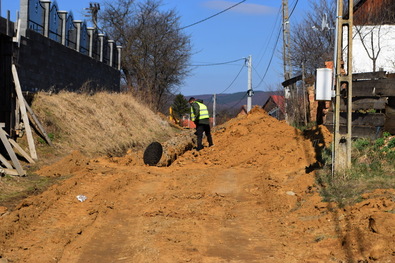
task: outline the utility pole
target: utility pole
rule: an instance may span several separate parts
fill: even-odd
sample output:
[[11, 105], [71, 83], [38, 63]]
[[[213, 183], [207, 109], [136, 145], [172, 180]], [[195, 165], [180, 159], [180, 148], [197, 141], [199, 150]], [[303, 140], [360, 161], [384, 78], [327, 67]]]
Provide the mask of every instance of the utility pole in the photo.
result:
[[[288, 9], [288, 0], [282, 0], [283, 20], [283, 59], [284, 75], [284, 79], [286, 80], [290, 79], [291, 75], [291, 71], [292, 71], [290, 63], [290, 57], [289, 52], [290, 54], [290, 29], [289, 31], [290, 25]], [[290, 108], [289, 110], [289, 105], [290, 105], [289, 101], [291, 97], [291, 91], [289, 86], [286, 86], [284, 91], [285, 105], [285, 118], [287, 122], [288, 123], [292, 122], [291, 118], [289, 116]]]
[[248, 60], [248, 87], [247, 96], [248, 94], [247, 101], [247, 113], [251, 110], [252, 106], [252, 98], [253, 94], [252, 85], [252, 57], [253, 56], [249, 55]]
[[214, 94], [213, 97], [213, 127], [217, 126], [216, 125], [216, 94]]
[[98, 13], [100, 9], [100, 4], [95, 2], [90, 2], [89, 4], [89, 8], [85, 8], [85, 10], [88, 10], [89, 15], [86, 16], [89, 17], [90, 17], [93, 24], [95, 31], [98, 27]]
[[[344, 0], [337, 0], [337, 14], [336, 37], [337, 41], [336, 46], [336, 65], [336, 79], [335, 102], [335, 119], [334, 138], [333, 163], [333, 173], [336, 174], [347, 169], [351, 168], [351, 155], [352, 121], [352, 48], [353, 26], [353, 0], [348, 0], [349, 5], [348, 8], [348, 19], [344, 19], [343, 12]], [[347, 99], [347, 125], [345, 129], [340, 130], [340, 107], [342, 99]], [[343, 53], [343, 41], [344, 32], [347, 32], [347, 56], [347, 63], [344, 69], [341, 66], [343, 61], [342, 57]], [[342, 97], [342, 90], [346, 91], [346, 95]]]

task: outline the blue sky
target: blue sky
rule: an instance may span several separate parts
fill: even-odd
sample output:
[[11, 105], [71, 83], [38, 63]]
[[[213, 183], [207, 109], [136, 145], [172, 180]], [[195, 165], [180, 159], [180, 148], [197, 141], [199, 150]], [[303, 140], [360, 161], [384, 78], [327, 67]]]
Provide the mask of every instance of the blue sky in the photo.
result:
[[[253, 90], [271, 91], [280, 89], [283, 80], [282, 51], [282, 37], [279, 38], [277, 48], [274, 49], [278, 34], [281, 29], [281, 0], [249, 0], [219, 15], [190, 27], [184, 29], [185, 33], [191, 36], [193, 48], [193, 54], [190, 62], [192, 71], [181, 86], [179, 90], [183, 95], [214, 94], [241, 92], [247, 91], [248, 72], [243, 59], [251, 55], [253, 64], [252, 77], [252, 84]], [[163, 9], [175, 9], [181, 18], [181, 27], [187, 26], [211, 16], [236, 4], [242, 0], [163, 0]], [[72, 11], [75, 19], [80, 20], [84, 19], [85, 8], [89, 6], [90, 0], [58, 0], [57, 3], [60, 10]], [[297, 4], [290, 20], [293, 24], [304, 15], [309, 6], [309, 0], [289, 0], [289, 7], [290, 13], [296, 2]], [[11, 20], [15, 21], [15, 15], [19, 7], [19, 0], [1, 0], [1, 15], [6, 18], [6, 9], [11, 11]], [[232, 61], [239, 60], [233, 63], [211, 66], [200, 66]]]

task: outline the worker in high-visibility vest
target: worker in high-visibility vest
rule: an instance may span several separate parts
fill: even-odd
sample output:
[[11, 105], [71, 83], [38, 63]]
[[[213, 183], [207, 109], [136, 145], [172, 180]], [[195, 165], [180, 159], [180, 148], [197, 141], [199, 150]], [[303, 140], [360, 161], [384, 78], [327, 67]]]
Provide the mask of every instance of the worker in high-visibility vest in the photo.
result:
[[197, 148], [195, 149], [199, 150], [203, 149], [202, 139], [203, 137], [203, 132], [206, 135], [209, 146], [209, 147], [213, 146], [213, 142], [211, 134], [210, 122], [209, 117], [209, 113], [206, 105], [199, 101], [198, 101], [193, 97], [189, 98], [189, 102], [191, 106], [191, 120], [195, 122], [196, 127], [197, 143]]

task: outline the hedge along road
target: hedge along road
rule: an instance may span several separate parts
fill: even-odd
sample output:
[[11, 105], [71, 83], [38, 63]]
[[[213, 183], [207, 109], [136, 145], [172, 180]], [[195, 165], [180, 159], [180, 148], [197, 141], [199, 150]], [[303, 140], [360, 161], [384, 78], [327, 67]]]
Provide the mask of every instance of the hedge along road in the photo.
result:
[[[168, 167], [144, 166], [141, 156], [131, 153], [119, 158], [102, 158], [89, 160], [77, 152], [49, 167], [45, 167], [38, 172], [43, 176], [56, 176], [72, 173], [72, 177], [41, 194], [24, 200], [14, 211], [1, 217], [1, 257], [11, 262], [353, 262], [360, 260], [390, 262], [395, 259], [394, 246], [394, 213], [387, 212], [395, 208], [393, 190], [380, 190], [365, 196], [364, 202], [340, 210], [335, 204], [322, 202], [315, 185], [314, 172], [307, 173], [315, 162], [315, 152], [311, 142], [303, 137], [299, 131], [269, 116], [261, 110], [254, 108], [249, 115], [237, 118], [218, 128], [214, 134], [214, 147], [206, 148], [199, 152], [193, 150], [185, 153]], [[329, 139], [327, 132], [322, 128], [322, 143]], [[77, 199], [78, 194], [88, 198], [82, 202]]]

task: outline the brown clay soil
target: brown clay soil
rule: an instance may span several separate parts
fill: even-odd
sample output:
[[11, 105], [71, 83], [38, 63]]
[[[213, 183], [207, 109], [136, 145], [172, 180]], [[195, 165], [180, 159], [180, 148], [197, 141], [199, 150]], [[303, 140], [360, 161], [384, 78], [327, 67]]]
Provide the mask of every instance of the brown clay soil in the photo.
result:
[[[315, 185], [314, 172], [309, 172], [315, 165], [315, 151], [310, 140], [305, 139], [299, 131], [270, 117], [262, 110], [254, 109], [249, 115], [237, 118], [217, 129], [213, 136], [215, 145], [198, 152], [194, 150], [186, 152], [169, 167], [151, 167], [143, 165], [139, 154], [128, 153], [124, 157], [88, 159], [76, 152], [52, 166], [42, 168], [38, 173], [43, 176], [60, 176], [70, 174], [74, 176], [38, 195], [25, 199], [15, 210], [0, 216], [0, 262], [189, 262], [395, 262], [395, 190], [380, 190], [364, 195], [362, 202], [350, 207], [339, 208], [333, 203], [324, 203]], [[88, 198], [82, 202], [76, 199], [79, 194]], [[324, 132], [323, 139], [328, 140]]]

